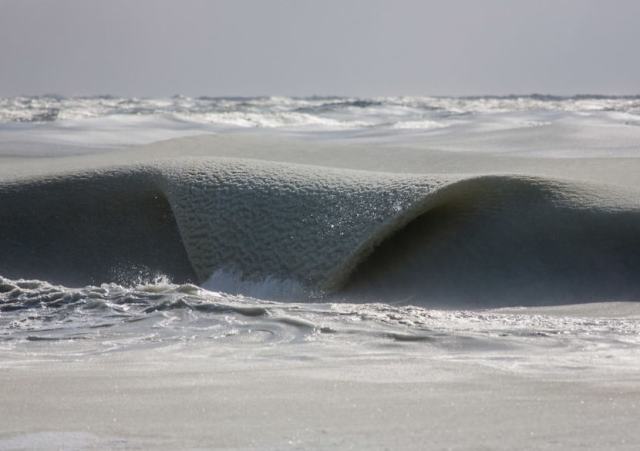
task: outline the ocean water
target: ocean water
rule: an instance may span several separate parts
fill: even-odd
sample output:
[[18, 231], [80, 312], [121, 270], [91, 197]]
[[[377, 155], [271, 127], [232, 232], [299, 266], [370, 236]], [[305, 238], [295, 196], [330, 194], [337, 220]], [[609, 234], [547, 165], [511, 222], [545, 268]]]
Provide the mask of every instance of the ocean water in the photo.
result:
[[[42, 144], [55, 148], [58, 154], [84, 153], [91, 150], [120, 147], [206, 133], [273, 132], [277, 134], [317, 140], [343, 140], [371, 143], [432, 143], [436, 149], [495, 152], [508, 141], [510, 152], [518, 151], [550, 157], [573, 156], [634, 156], [637, 149], [637, 127], [640, 123], [640, 97], [573, 96], [567, 97], [533, 95], [500, 97], [402, 97], [366, 98], [321, 97], [301, 98], [273, 97], [244, 98], [192, 97], [176, 96], [169, 98], [125, 98], [110, 96], [68, 98], [55, 96], [0, 98], [0, 145], [5, 155], [14, 152], [22, 156], [43, 155]], [[525, 132], [538, 138], [538, 144], [524, 138]], [[520, 134], [509, 141], [505, 135], [517, 130]]]
[[190, 343], [290, 352], [291, 346], [329, 355], [337, 349], [355, 349], [363, 353], [405, 352], [472, 361], [513, 371], [637, 371], [640, 367], [640, 97], [591, 96], [562, 97], [537, 95], [520, 97], [284, 98], [217, 98], [21, 97], [0, 99], [0, 247], [0, 349], [17, 359], [21, 352], [85, 355]]

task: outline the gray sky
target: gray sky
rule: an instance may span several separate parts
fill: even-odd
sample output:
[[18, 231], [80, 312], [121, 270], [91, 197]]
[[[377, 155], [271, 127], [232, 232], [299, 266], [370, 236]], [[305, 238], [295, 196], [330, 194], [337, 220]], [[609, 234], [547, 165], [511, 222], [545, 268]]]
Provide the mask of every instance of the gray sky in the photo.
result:
[[141, 96], [186, 95], [442, 95], [532, 93], [599, 93], [640, 94], [640, 0], [172, 0], [0, 0], [0, 96], [47, 93], [74, 94], [112, 94]]

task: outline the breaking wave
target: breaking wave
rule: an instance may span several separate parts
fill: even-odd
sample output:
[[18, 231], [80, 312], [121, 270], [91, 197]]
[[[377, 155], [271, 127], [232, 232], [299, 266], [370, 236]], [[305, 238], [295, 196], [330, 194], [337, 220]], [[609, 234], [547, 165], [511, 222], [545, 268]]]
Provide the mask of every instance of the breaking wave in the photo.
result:
[[100, 285], [106, 283], [130, 284], [166, 274], [173, 282], [200, 284], [211, 290], [283, 300], [344, 299], [443, 307], [470, 306], [549, 305], [596, 301], [631, 301], [640, 298], [640, 204], [637, 190], [535, 177], [516, 176], [418, 175], [342, 170], [290, 164], [219, 158], [196, 158], [79, 171], [8, 180], [0, 186], [0, 206], [4, 218], [0, 223], [0, 274], [11, 279], [38, 279], [70, 286]]

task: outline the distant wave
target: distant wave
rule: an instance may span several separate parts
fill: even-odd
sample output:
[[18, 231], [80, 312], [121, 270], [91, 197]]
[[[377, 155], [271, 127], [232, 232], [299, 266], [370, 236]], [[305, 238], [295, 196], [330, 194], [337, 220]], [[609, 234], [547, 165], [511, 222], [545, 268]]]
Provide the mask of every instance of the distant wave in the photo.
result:
[[640, 97], [584, 95], [569, 97], [531, 95], [527, 96], [423, 97], [386, 97], [368, 98], [346, 97], [209, 97], [131, 98], [108, 96], [86, 97], [43, 96], [0, 98], [0, 156], [29, 157], [80, 154], [151, 143], [169, 139], [203, 134], [266, 133], [312, 140], [354, 142], [378, 145], [390, 144], [418, 146], [431, 149], [480, 153], [509, 152], [514, 155], [556, 157], [570, 156], [587, 157], [634, 157], [640, 150]]
[[593, 301], [627, 301], [640, 299], [640, 204], [637, 190], [526, 176], [415, 175], [343, 170], [298, 165], [223, 158], [196, 158], [51, 174], [46, 176], [5, 180], [0, 187], [0, 206], [3, 216], [0, 226], [0, 275], [14, 279], [41, 279], [72, 286], [97, 285], [107, 282], [130, 283], [142, 277], [168, 276], [172, 281], [205, 284], [241, 294], [251, 294], [262, 284], [267, 284], [276, 298], [286, 298], [288, 288], [294, 287], [292, 297], [323, 298], [410, 303], [420, 305], [461, 305], [480, 306], [558, 304]]
[[433, 120], [454, 115], [515, 112], [546, 111], [550, 112], [609, 111], [640, 114], [640, 96], [575, 95], [567, 97], [535, 94], [520, 96], [489, 96], [443, 97], [416, 96], [363, 98], [345, 97], [196, 97], [175, 96], [170, 98], [132, 98], [109, 96], [79, 97], [46, 96], [28, 96], [0, 98], [0, 122], [47, 122], [96, 118], [121, 115], [130, 116], [159, 116], [193, 122], [226, 125], [225, 116], [250, 117], [262, 117], [258, 121], [234, 124], [240, 126], [264, 126], [281, 127], [291, 125], [287, 120], [278, 121], [277, 117], [301, 116], [309, 118], [310, 122], [296, 123], [292, 125], [312, 125], [329, 121], [328, 125], [348, 126], [352, 122], [360, 122], [362, 118], [368, 118], [374, 126], [405, 118], [409, 121]]

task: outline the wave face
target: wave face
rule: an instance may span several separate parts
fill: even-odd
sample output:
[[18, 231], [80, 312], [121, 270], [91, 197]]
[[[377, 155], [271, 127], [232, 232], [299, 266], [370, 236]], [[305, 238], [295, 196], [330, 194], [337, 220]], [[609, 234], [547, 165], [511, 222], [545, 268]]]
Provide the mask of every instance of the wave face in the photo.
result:
[[195, 278], [166, 198], [159, 194], [147, 176], [129, 171], [121, 171], [116, 174], [90, 172], [61, 177], [48, 178], [7, 185], [0, 189], [0, 203], [4, 213], [0, 228], [0, 275], [17, 278], [37, 278], [74, 286], [107, 282], [124, 282], [138, 276], [151, 277], [160, 274], [170, 274], [179, 281], [187, 281]]
[[325, 139], [377, 143], [387, 141], [405, 143], [419, 139], [434, 148], [461, 151], [489, 152], [504, 148], [521, 153], [550, 156], [632, 156], [637, 154], [640, 137], [640, 98], [636, 96], [611, 97], [603, 96], [582, 96], [566, 97], [532, 95], [499, 97], [386, 97], [374, 98], [322, 97], [300, 98], [278, 97], [230, 98], [177, 96], [170, 98], [72, 97], [47, 96], [0, 98], [0, 153], [14, 152], [20, 155], [47, 155], [53, 153], [86, 153], [101, 148], [114, 148], [203, 133], [263, 132], [268, 131], [316, 140]]
[[31, 278], [77, 286], [114, 282], [129, 283], [164, 275], [177, 282], [192, 282], [238, 294], [253, 294], [266, 286], [274, 298], [321, 298], [392, 302], [428, 306], [466, 306], [543, 305], [595, 301], [636, 301], [640, 294], [640, 197], [635, 189], [547, 178], [509, 175], [464, 175], [394, 174], [222, 158], [182, 158], [120, 166], [111, 166], [8, 180], [0, 188], [3, 220], [0, 224], [0, 274], [13, 279]]

